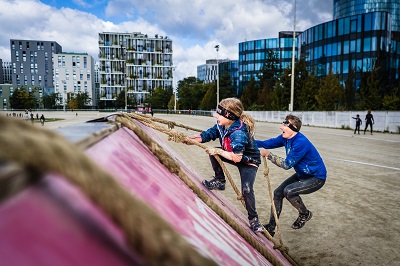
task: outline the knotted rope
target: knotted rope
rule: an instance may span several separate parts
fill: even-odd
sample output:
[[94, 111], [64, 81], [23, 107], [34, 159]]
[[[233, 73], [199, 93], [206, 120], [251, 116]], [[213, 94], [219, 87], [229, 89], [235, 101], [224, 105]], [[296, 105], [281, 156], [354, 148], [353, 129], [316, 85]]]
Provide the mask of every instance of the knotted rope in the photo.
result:
[[[133, 113], [125, 114], [121, 113], [116, 119], [118, 121], [124, 126], [129, 128], [134, 131], [151, 150], [154, 150], [153, 146], [159, 146], [158, 144], [154, 144], [154, 142], [147, 134], [128, 118], [134, 119], [149, 127], [159, 131], [168, 135], [168, 139], [173, 141], [191, 145], [195, 145], [204, 149], [208, 149], [205, 145], [192, 140], [182, 133], [170, 130], [156, 124], [152, 122], [155, 121], [160, 122], [164, 124], [169, 125], [168, 121], [161, 119]], [[273, 263], [276, 259], [270, 255], [269, 251], [263, 247], [250, 236], [250, 240], [246, 232], [233, 220], [200, 189], [195, 184], [191, 179], [187, 177], [185, 173], [178, 166], [169, 170], [178, 175], [185, 184], [189, 187], [212, 209], [255, 248]], [[272, 203], [272, 207], [277, 223], [277, 229], [280, 242], [278, 242], [271, 236], [267, 230], [263, 227], [264, 233], [269, 240], [274, 243], [274, 248], [278, 249], [293, 265], [298, 265], [288, 253], [288, 247], [284, 246], [278, 224], [278, 220], [275, 207], [272, 196], [272, 193], [269, 176], [269, 169], [267, 165], [265, 157], [264, 157], [264, 175], [267, 179], [270, 197]], [[228, 171], [219, 156], [215, 154], [215, 157], [220, 164], [237, 195], [238, 199], [242, 200], [243, 206], [245, 206], [243, 198], [237, 188]], [[157, 148], [157, 152], [153, 152], [155, 156], [157, 156], [162, 164], [165, 157], [171, 158], [169, 154], [165, 152], [160, 153], [161, 148]], [[203, 131], [196, 129], [198, 133]], [[164, 165], [168, 168], [168, 163]], [[178, 169], [179, 174], [175, 173]]]
[[[18, 165], [18, 167], [12, 167], [0, 176], [0, 199], [6, 199], [14, 191], [20, 190], [36, 179], [40, 179], [44, 174], [50, 172], [57, 173], [76, 186], [92, 201], [104, 211], [124, 232], [129, 246], [134, 252], [142, 257], [147, 265], [216, 265], [215, 262], [201, 255], [179, 234], [147, 205], [136, 198], [108, 173], [104, 171], [89, 158], [84, 153], [79, 147], [70, 143], [54, 132], [14, 118], [0, 117], [0, 161], [13, 165]], [[19, 177], [10, 173], [16, 173], [25, 172], [17, 169], [25, 169], [30, 169], [25, 171], [30, 173], [34, 171], [36, 175], [25, 175], [27, 180], [13, 180]]]

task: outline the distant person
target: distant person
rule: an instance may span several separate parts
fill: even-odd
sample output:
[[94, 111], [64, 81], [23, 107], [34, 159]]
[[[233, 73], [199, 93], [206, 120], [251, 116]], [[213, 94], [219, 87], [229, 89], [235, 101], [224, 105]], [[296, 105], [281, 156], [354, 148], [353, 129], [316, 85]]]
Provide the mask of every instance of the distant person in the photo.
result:
[[365, 124], [364, 135], [368, 127], [369, 124], [370, 126], [370, 130], [372, 136], [373, 134], [372, 132], [373, 130], [374, 119], [372, 113], [371, 115], [371, 110], [368, 110], [367, 114], [365, 118]]
[[356, 126], [354, 132], [355, 135], [356, 133], [357, 130], [359, 135], [360, 133], [360, 125], [362, 124], [362, 120], [360, 118], [359, 114], [357, 114], [356, 117], [353, 117], [351, 118], [356, 119]]
[[34, 124], [34, 116], [32, 112], [30, 115], [31, 119], [31, 123]]
[[44, 126], [45, 118], [43, 114], [42, 114], [40, 118], [41, 125]]
[[[283, 200], [285, 197], [298, 212], [298, 217], [292, 225], [292, 229], [301, 229], [312, 217], [312, 212], [307, 209], [300, 195], [305, 194], [310, 194], [315, 192], [323, 187], [325, 183], [327, 175], [327, 171], [323, 160], [317, 150], [307, 137], [299, 132], [302, 124], [301, 120], [296, 116], [289, 114], [283, 122], [280, 127], [282, 134], [277, 137], [266, 140], [256, 140], [257, 147], [265, 149], [261, 151], [261, 155], [267, 158], [274, 164], [286, 170], [293, 168], [295, 172], [278, 186], [274, 192], [273, 199], [278, 219], [282, 210]], [[272, 237], [275, 233], [276, 221], [271, 207], [271, 211], [269, 223], [264, 226]], [[280, 147], [285, 147], [286, 153], [286, 158], [279, 157], [266, 149], [274, 149]]]

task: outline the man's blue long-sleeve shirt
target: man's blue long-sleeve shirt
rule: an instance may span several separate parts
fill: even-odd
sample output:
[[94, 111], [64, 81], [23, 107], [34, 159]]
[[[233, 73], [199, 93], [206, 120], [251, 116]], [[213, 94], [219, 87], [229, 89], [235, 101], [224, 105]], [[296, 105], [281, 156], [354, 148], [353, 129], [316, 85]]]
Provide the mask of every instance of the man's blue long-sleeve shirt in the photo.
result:
[[317, 150], [314, 146], [303, 134], [299, 132], [293, 137], [289, 139], [283, 138], [281, 134], [278, 137], [269, 139], [264, 141], [258, 140], [255, 141], [259, 148], [272, 149], [280, 147], [285, 147], [286, 153], [286, 157], [284, 161], [284, 166], [280, 166], [285, 169], [289, 169], [293, 167], [299, 177], [316, 177], [322, 179], [326, 179], [327, 171], [324, 163], [320, 155]]

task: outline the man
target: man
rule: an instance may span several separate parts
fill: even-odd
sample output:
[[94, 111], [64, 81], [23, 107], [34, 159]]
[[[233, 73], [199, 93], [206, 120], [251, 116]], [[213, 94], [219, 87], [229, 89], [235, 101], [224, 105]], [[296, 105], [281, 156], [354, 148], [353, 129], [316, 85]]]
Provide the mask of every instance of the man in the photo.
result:
[[[282, 205], [284, 196], [299, 212], [298, 217], [291, 227], [294, 229], [301, 229], [312, 217], [312, 212], [308, 210], [301, 199], [300, 194], [310, 194], [320, 189], [325, 183], [327, 172], [323, 160], [314, 146], [303, 134], [299, 132], [302, 124], [300, 119], [293, 115], [288, 115], [280, 127], [282, 134], [277, 137], [262, 141], [257, 139], [256, 142], [259, 148], [263, 148], [266, 150], [261, 150], [261, 155], [268, 158], [274, 164], [286, 170], [294, 168], [295, 173], [285, 180], [274, 192], [274, 202], [278, 218], [282, 210]], [[276, 222], [272, 210], [271, 211], [270, 220], [268, 224], [264, 225], [265, 229], [273, 236], [275, 233]], [[285, 146], [286, 152], [286, 158], [281, 158], [266, 149], [272, 149]]]

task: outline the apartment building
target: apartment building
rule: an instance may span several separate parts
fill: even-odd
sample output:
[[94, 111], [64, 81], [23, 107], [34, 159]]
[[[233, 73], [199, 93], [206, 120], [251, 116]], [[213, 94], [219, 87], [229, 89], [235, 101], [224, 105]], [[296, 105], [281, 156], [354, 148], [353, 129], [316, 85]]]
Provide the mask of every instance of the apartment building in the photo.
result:
[[138, 32], [129, 33], [103, 32], [99, 34], [99, 61], [100, 89], [99, 106], [104, 107], [114, 107], [115, 101], [119, 94], [124, 91], [127, 91], [127, 97], [135, 102], [137, 106], [142, 105], [145, 98], [157, 88], [172, 88], [173, 82], [173, 70], [174, 70], [172, 54], [173, 51], [172, 40], [165, 36], [156, 35], [151, 37], [146, 34]]
[[62, 52], [53, 54], [54, 68], [54, 92], [59, 94], [59, 99], [58, 104], [65, 107], [69, 99], [80, 93], [87, 93], [91, 100], [88, 106], [96, 106], [95, 87], [95, 75], [94, 77], [95, 70], [94, 65], [95, 63], [93, 57], [86, 53]]

